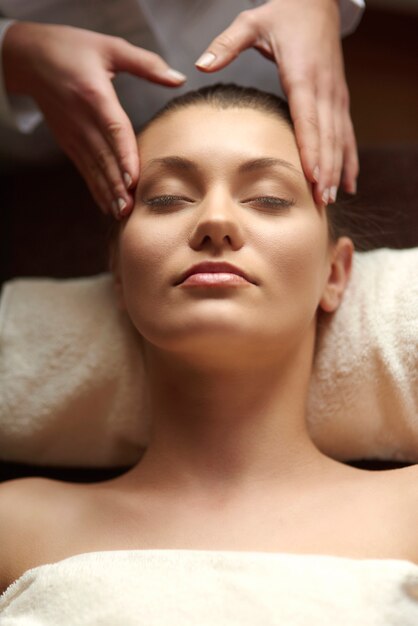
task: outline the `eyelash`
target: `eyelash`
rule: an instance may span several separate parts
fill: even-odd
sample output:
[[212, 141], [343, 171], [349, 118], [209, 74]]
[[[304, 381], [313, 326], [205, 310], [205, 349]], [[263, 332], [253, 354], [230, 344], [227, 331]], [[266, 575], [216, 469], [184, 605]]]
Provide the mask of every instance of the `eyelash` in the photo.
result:
[[163, 195], [165, 196], [160, 196], [146, 200], [145, 199], [145, 204], [152, 206], [169, 206], [173, 204], [178, 201], [191, 202], [189, 199], [181, 196], [167, 195]]
[[[261, 197], [253, 198], [245, 201], [242, 203], [256, 202], [272, 208], [276, 207], [285, 208], [289, 208], [296, 203], [293, 199], [289, 200], [273, 196], [263, 196]], [[184, 202], [190, 203], [192, 201], [185, 197], [170, 195], [165, 195], [147, 199], [144, 203], [152, 207], [165, 207], [174, 205], [175, 203]]]
[[268, 206], [274, 207], [289, 208], [295, 204], [295, 202], [293, 199], [289, 200], [273, 196], [263, 196], [244, 201], [247, 202], [257, 202], [261, 201], [261, 204]]

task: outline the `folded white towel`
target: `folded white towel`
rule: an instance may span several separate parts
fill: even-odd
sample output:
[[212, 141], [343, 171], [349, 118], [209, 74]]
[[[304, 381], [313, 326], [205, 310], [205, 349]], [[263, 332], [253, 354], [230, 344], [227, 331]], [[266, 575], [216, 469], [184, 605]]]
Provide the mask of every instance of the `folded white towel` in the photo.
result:
[[[97, 467], [131, 465], [137, 462], [147, 444], [149, 432], [148, 401], [140, 338], [125, 315], [117, 309], [110, 275], [73, 280], [27, 279], [14, 280], [4, 286], [0, 305], [0, 459], [48, 465]], [[317, 349], [308, 404], [308, 423], [314, 441], [327, 455], [342, 460], [370, 457], [418, 462], [418, 248], [398, 251], [387, 249], [355, 254], [352, 275], [340, 307], [334, 315], [325, 315], [318, 333]]]
[[111, 276], [104, 275], [96, 277], [72, 280], [28, 279], [11, 281], [4, 286], [0, 304], [0, 457], [5, 460], [45, 465], [99, 467], [134, 464], [141, 456], [141, 447], [148, 441], [147, 398], [140, 336], [131, 325], [129, 319], [116, 306]]
[[391, 459], [418, 462], [418, 248], [402, 250], [381, 249], [364, 253], [355, 253], [352, 275], [341, 305], [334, 315], [325, 316], [324, 325], [318, 329], [317, 354], [314, 365], [308, 402], [308, 421], [312, 438], [320, 449], [334, 458], [342, 460], [365, 458]]
[[159, 626], [337, 626], [416, 626], [418, 622], [418, 566], [409, 561], [395, 560], [363, 560], [317, 555], [303, 555], [248, 552], [168, 550], [134, 550], [86, 553], [29, 570], [0, 596], [0, 626]]

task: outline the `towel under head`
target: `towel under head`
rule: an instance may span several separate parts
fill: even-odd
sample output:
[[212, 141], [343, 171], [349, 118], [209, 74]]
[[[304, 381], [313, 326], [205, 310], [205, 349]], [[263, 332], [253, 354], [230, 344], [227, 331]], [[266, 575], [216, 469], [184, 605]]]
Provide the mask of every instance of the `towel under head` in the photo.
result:
[[[26, 279], [11, 281], [5, 285], [0, 304], [0, 459], [44, 465], [98, 467], [135, 465], [149, 440], [149, 417], [147, 391], [140, 338], [125, 315], [117, 310], [111, 276], [102, 276], [74, 280]], [[317, 348], [308, 400], [308, 423], [313, 441], [324, 452], [339, 461], [370, 457], [418, 462], [418, 248], [403, 250], [383, 249], [355, 254], [352, 275], [339, 309], [319, 326]]]

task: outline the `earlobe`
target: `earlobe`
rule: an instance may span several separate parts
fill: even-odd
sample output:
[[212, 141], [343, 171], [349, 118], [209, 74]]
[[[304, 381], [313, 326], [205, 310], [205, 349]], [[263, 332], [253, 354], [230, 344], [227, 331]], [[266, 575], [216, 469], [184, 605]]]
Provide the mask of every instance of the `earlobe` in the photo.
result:
[[352, 240], [347, 237], [340, 237], [335, 245], [332, 256], [330, 271], [328, 278], [319, 306], [326, 312], [332, 313], [338, 308], [342, 300], [344, 292], [346, 288], [350, 278], [352, 267], [352, 262], [354, 250], [354, 246]]

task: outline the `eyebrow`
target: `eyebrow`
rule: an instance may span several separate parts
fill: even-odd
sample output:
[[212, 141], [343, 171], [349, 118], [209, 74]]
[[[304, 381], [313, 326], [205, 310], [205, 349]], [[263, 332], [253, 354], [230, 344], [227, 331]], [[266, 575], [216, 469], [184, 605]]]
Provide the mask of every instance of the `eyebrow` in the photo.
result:
[[[262, 157], [260, 158], [251, 159], [241, 164], [238, 168], [238, 173], [246, 173], [264, 169], [271, 169], [279, 167], [285, 168], [298, 175], [303, 177], [303, 173], [299, 170], [291, 163], [283, 159], [268, 157]], [[173, 171], [196, 172], [200, 170], [199, 166], [194, 162], [183, 157], [175, 156], [169, 156], [153, 159], [152, 159], [147, 166], [146, 170], [155, 165], [157, 165], [169, 170]]]
[[177, 171], [198, 171], [199, 169], [196, 163], [188, 159], [182, 157], [176, 156], [168, 156], [166, 157], [156, 158], [151, 160], [147, 166], [145, 171], [152, 167], [156, 165], [168, 170]]
[[262, 169], [267, 169], [271, 168], [282, 167], [286, 168], [299, 175], [303, 175], [301, 171], [296, 168], [293, 164], [285, 160], [277, 158], [263, 157], [249, 160], [239, 166], [238, 171], [241, 173], [245, 173], [254, 171]]

